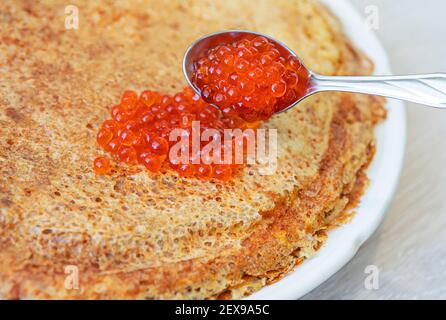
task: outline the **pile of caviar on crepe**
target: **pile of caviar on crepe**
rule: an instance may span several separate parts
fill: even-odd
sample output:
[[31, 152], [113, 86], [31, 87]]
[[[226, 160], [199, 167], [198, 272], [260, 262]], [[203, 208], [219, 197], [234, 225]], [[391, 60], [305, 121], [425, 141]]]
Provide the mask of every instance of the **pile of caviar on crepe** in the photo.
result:
[[[189, 163], [179, 163], [169, 157], [169, 150], [177, 141], [169, 141], [170, 132], [175, 129], [182, 129], [192, 139], [192, 121], [199, 121], [201, 131], [212, 128], [217, 130], [220, 135], [216, 138], [224, 139], [224, 129], [247, 128], [256, 128], [258, 123], [249, 123], [237, 117], [226, 118], [221, 111], [207, 103], [190, 88], [186, 88], [181, 92], [173, 95], [165, 95], [152, 91], [143, 91], [139, 97], [134, 91], [127, 91], [123, 94], [120, 104], [115, 106], [111, 110], [111, 118], [104, 121], [97, 135], [97, 143], [116, 159], [130, 165], [141, 164], [148, 170], [152, 172], [159, 172], [165, 169], [174, 169], [180, 176], [189, 177], [195, 177], [207, 180], [212, 178], [224, 181], [230, 180], [234, 172], [240, 165], [231, 160], [227, 163], [217, 164], [194, 164], [192, 159], [202, 155], [189, 153]], [[99, 157], [94, 160], [94, 169], [97, 174], [106, 174], [111, 171], [110, 160], [105, 157]], [[201, 142], [199, 153], [208, 142]], [[224, 153], [224, 143], [222, 143], [222, 153]]]
[[275, 113], [284, 109], [292, 104], [305, 94], [308, 83], [308, 73], [296, 57], [289, 54], [283, 56], [274, 43], [262, 36], [258, 36], [250, 40], [244, 39], [228, 44], [218, 46], [209, 50], [204, 57], [195, 62], [194, 69], [193, 83], [198, 87], [204, 100], [219, 107], [225, 116], [230, 117], [235, 116], [240, 117], [247, 121], [265, 120], [270, 118]]

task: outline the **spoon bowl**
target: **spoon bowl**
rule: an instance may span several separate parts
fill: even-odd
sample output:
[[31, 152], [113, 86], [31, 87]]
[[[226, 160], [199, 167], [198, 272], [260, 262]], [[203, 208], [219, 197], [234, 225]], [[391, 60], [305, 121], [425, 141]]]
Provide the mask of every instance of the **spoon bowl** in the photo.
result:
[[[228, 31], [217, 32], [209, 34], [197, 40], [188, 47], [184, 55], [182, 65], [185, 78], [191, 88], [197, 93], [201, 95], [201, 91], [192, 80], [195, 72], [196, 72], [195, 63], [197, 61], [201, 58], [205, 57], [208, 51], [209, 50], [223, 44], [233, 43], [243, 39], [251, 40], [258, 36], [264, 37], [274, 43], [275, 47], [279, 51], [282, 56], [287, 56], [291, 55], [297, 58], [300, 62], [303, 68], [308, 71], [309, 77], [310, 79], [311, 77], [310, 71], [305, 66], [298, 56], [291, 49], [281, 42], [269, 36], [255, 32], [243, 30], [226, 30]], [[278, 112], [282, 112], [292, 107], [309, 95], [307, 93], [286, 108]]]

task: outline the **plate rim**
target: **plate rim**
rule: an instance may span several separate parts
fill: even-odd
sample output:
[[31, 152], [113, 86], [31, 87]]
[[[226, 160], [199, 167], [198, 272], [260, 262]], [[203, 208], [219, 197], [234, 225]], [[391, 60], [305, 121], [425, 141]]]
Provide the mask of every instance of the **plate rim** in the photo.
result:
[[[376, 230], [384, 217], [398, 185], [403, 165], [407, 135], [406, 109], [403, 102], [395, 100], [387, 100], [386, 107], [389, 113], [386, 120], [375, 129], [377, 149], [375, 157], [367, 171], [371, 183], [362, 197], [355, 216], [350, 223], [337, 228], [329, 232], [329, 237], [322, 247], [316, 254], [276, 283], [264, 287], [245, 299], [273, 300], [278, 299], [297, 299], [310, 292], [331, 277], [352, 259], [362, 245]], [[368, 55], [375, 62], [375, 74], [391, 74], [391, 70], [388, 56], [382, 44], [373, 31], [368, 30], [356, 8], [348, 0], [322, 0], [323, 4], [327, 6], [340, 20], [344, 27], [344, 31], [354, 44]]]

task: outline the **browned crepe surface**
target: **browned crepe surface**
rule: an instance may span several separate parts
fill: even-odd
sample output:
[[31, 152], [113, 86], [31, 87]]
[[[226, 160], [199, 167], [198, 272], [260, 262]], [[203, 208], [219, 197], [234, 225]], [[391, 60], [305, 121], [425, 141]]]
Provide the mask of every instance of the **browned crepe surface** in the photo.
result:
[[[297, 52], [309, 67], [322, 74], [369, 74], [373, 65], [346, 40], [338, 21], [317, 2], [305, 0], [238, 1], [72, 1], [79, 8], [79, 30], [67, 30], [64, 25], [66, 1], [48, 1], [1, 1], [0, 6], [0, 206], [0, 298], [234, 298], [256, 290], [263, 285], [280, 277], [318, 249], [326, 237], [325, 231], [331, 222], [344, 215], [346, 206], [358, 199], [367, 180], [363, 171], [373, 156], [374, 144], [373, 126], [385, 115], [382, 100], [372, 97], [332, 93], [314, 95], [292, 110], [274, 117], [264, 126], [278, 129], [279, 153], [278, 172], [271, 176], [259, 176], [255, 167], [246, 167], [237, 179], [225, 184], [178, 178], [174, 173], [151, 175], [143, 170], [125, 171], [125, 166], [108, 176], [94, 176], [91, 160], [102, 152], [95, 143], [96, 130], [124, 89], [151, 89], [174, 93], [185, 86], [180, 64], [183, 52], [189, 43], [206, 33], [227, 29], [247, 29], [266, 33], [284, 42]], [[66, 266], [75, 266], [79, 272], [79, 289], [66, 289]]]

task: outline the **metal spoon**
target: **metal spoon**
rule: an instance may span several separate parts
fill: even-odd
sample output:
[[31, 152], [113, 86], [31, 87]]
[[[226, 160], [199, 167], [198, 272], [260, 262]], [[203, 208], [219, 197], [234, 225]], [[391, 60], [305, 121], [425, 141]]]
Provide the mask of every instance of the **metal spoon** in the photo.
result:
[[[325, 76], [317, 74], [309, 69], [302, 63], [303, 68], [308, 71], [308, 85], [305, 93], [290, 105], [278, 112], [286, 111], [291, 108], [307, 97], [322, 91], [338, 91], [370, 94], [414, 102], [432, 107], [446, 109], [446, 73], [442, 73], [396, 76]], [[293, 55], [301, 61], [299, 58], [292, 50], [282, 43], [268, 36], [255, 32], [240, 30], [228, 30], [207, 35], [196, 41], [186, 50], [183, 60], [183, 72], [189, 85], [200, 95], [200, 90], [192, 81], [195, 70], [193, 65], [197, 60], [206, 55], [208, 50], [219, 45], [230, 43], [246, 38], [251, 39], [257, 36], [263, 36], [276, 44], [276, 48], [284, 55]]]

